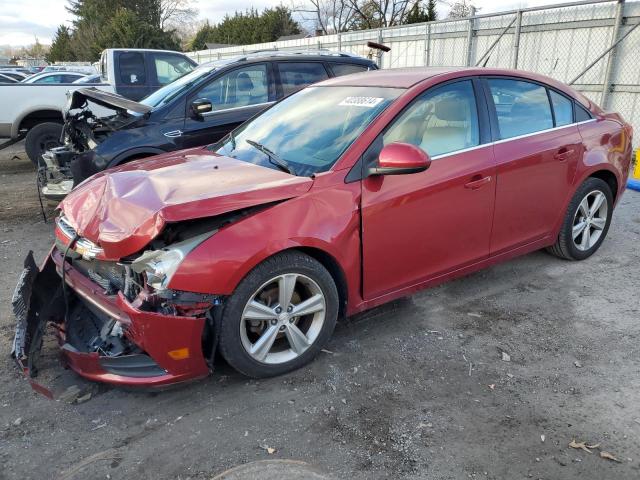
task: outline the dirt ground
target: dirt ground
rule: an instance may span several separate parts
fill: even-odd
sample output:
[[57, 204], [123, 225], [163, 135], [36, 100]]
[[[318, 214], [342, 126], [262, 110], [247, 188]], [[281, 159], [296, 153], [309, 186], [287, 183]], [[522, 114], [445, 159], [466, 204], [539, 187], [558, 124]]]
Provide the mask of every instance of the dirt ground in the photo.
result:
[[[0, 162], [0, 391], [0, 479], [126, 479], [209, 479], [229, 467], [258, 460], [289, 459], [305, 461], [335, 479], [639, 479], [640, 467], [640, 193], [627, 191], [616, 211], [608, 238], [595, 257], [580, 263], [561, 261], [541, 251], [438, 287], [359, 316], [339, 325], [326, 351], [308, 367], [285, 376], [261, 381], [249, 380], [222, 363], [209, 379], [164, 392], [129, 391], [91, 384], [60, 368], [55, 347], [48, 343], [42, 378], [59, 393], [74, 384], [92, 397], [81, 405], [49, 400], [33, 391], [8, 356], [14, 328], [9, 301], [28, 249], [43, 257], [52, 239], [51, 225], [41, 221], [32, 167], [23, 155], [15, 160], [5, 153]], [[589, 452], [568, 447], [572, 440], [601, 445]], [[620, 462], [600, 458], [601, 451], [613, 454]]]

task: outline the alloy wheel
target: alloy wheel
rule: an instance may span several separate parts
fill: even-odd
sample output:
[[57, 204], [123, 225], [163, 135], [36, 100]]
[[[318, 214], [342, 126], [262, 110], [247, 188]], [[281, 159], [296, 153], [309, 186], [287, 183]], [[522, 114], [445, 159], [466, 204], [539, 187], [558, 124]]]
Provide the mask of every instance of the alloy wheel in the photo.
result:
[[574, 216], [572, 232], [572, 236], [574, 244], [579, 251], [587, 251], [597, 244], [607, 224], [608, 212], [608, 202], [604, 193], [599, 190], [595, 190], [590, 192], [582, 199]]
[[324, 294], [317, 283], [305, 275], [293, 273], [287, 273], [273, 278], [261, 286], [250, 298], [243, 311], [240, 326], [241, 341], [246, 352], [256, 361], [268, 364], [279, 364], [288, 362], [300, 356], [314, 343], [321, 331], [324, 323], [327, 305]]

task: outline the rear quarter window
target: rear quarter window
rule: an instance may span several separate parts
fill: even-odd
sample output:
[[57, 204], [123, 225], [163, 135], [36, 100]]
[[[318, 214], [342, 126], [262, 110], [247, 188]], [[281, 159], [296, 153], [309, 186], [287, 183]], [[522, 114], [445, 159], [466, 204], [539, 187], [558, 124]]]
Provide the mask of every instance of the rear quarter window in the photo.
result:
[[589, 120], [593, 118], [592, 114], [585, 108], [580, 104], [576, 102], [575, 105], [575, 120], [576, 122], [580, 122]]
[[286, 96], [308, 85], [327, 79], [328, 75], [326, 70], [323, 64], [319, 62], [309, 62], [307, 63], [297, 62], [278, 63], [278, 69], [282, 86], [283, 95]]
[[335, 77], [356, 73], [361, 73], [367, 71], [368, 67], [364, 65], [349, 64], [339, 63], [331, 63], [330, 67]]

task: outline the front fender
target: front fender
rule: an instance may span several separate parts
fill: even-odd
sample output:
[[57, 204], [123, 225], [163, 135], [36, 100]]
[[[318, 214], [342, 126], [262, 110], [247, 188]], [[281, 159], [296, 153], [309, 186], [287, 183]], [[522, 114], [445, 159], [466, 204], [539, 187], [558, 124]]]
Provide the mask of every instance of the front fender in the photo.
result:
[[359, 183], [345, 184], [330, 188], [313, 189], [306, 195], [283, 202], [223, 228], [194, 250], [185, 258], [169, 284], [171, 289], [223, 295], [231, 295], [240, 281], [255, 267], [266, 259], [284, 250], [295, 248], [311, 248], [320, 250], [329, 255], [338, 263], [346, 278], [350, 301], [358, 301], [354, 296], [360, 292], [360, 250]]
[[166, 153], [165, 151], [159, 148], [155, 147], [139, 147], [130, 149], [117, 155], [108, 163], [107, 168], [110, 168], [121, 164], [134, 157], [147, 156], [151, 156]]

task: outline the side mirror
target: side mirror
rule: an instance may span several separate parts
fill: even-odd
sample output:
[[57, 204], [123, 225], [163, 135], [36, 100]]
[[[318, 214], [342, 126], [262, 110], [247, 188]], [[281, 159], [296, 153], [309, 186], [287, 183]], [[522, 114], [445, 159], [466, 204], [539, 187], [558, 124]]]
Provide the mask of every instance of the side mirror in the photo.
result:
[[428, 154], [418, 147], [407, 143], [394, 143], [384, 146], [379, 155], [378, 165], [368, 169], [368, 176], [383, 175], [394, 175], [416, 173], [421, 172], [429, 168], [431, 160]]
[[194, 100], [191, 104], [191, 108], [193, 113], [198, 117], [205, 113], [212, 112], [213, 108], [211, 101], [205, 98], [201, 98]]

